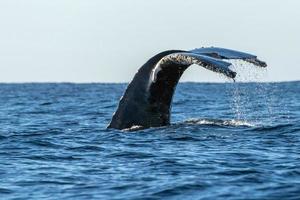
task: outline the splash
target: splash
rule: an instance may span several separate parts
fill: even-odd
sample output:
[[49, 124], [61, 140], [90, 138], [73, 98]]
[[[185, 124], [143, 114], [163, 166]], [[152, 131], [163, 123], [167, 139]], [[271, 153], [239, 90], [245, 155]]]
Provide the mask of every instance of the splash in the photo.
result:
[[[231, 109], [234, 114], [235, 119], [240, 120], [253, 120], [259, 122], [260, 120], [260, 115], [258, 112], [262, 112], [267, 113], [264, 115], [270, 117], [274, 115], [273, 114], [271, 103], [272, 99], [270, 95], [270, 91], [268, 85], [265, 83], [263, 83], [264, 79], [267, 75], [267, 68], [258, 67], [253, 64], [249, 63], [239, 60], [229, 60], [232, 64], [231, 69], [237, 73], [235, 80], [236, 84], [233, 84], [232, 95]], [[249, 91], [249, 87], [246, 87], [245, 82], [249, 83], [254, 85], [254, 90]], [[253, 108], [260, 108], [259, 111]], [[251, 99], [251, 97], [255, 97], [257, 99]]]
[[135, 131], [143, 129], [143, 126], [135, 125], [132, 126], [132, 127], [121, 130], [124, 131], [129, 131], [127, 132]]
[[236, 83], [237, 82], [261, 82], [266, 77], [267, 73], [267, 68], [257, 67], [256, 65], [246, 62], [242, 60], [229, 60], [232, 65], [231, 64], [230, 69], [238, 73], [237, 74], [235, 78]]
[[195, 119], [193, 118], [186, 121], [184, 122], [188, 124], [206, 125], [224, 126], [241, 127], [254, 127], [257, 126], [253, 123], [247, 121], [241, 120], [234, 120], [236, 119], [230, 120], [212, 119]]

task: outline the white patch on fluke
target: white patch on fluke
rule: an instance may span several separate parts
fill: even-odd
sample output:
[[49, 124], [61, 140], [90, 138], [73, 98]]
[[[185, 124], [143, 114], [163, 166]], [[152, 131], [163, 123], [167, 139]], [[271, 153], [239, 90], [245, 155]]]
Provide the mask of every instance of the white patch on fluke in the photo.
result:
[[207, 69], [224, 75], [231, 78], [235, 75], [233, 71], [232, 71], [227, 67], [231, 65], [232, 64], [227, 62], [204, 55], [200, 55], [188, 52], [183, 52], [179, 53], [176, 53], [170, 54], [162, 58], [155, 66], [152, 70], [150, 77], [149, 85], [151, 85], [151, 83], [155, 83], [157, 80], [158, 73], [163, 70], [164, 67], [171, 66], [167, 63], [172, 63], [184, 66], [189, 66], [193, 64], [196, 64], [203, 67]]
[[156, 80], [158, 72], [162, 70], [160, 66], [160, 62], [158, 62], [154, 68], [151, 73], [151, 82], [154, 83], [156, 82]]
[[184, 53], [174, 53], [164, 57], [156, 64], [151, 73], [150, 79], [151, 77], [151, 82], [154, 83], [156, 82], [158, 73], [161, 71], [164, 64], [168, 62], [172, 62], [177, 64], [188, 65], [196, 64], [200, 65], [203, 64], [202, 62], [189, 55], [184, 55]]

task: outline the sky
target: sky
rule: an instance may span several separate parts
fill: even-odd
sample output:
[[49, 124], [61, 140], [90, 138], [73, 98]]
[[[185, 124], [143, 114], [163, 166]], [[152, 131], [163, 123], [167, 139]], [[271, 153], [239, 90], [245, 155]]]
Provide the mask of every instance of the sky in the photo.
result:
[[[300, 80], [300, 71], [299, 67], [300, 59], [300, 0], [253, 0], [249, 1], [233, 0], [104, 0], [0, 0], [0, 82], [129, 82], [140, 67], [152, 56], [162, 51], [172, 49], [179, 49], [188, 50], [208, 46], [215, 46], [238, 50], [254, 54], [268, 63], [268, 72], [262, 81], [281, 81]], [[221, 82], [225, 79], [201, 67], [193, 66], [185, 72], [181, 80], [186, 81], [209, 82]]]

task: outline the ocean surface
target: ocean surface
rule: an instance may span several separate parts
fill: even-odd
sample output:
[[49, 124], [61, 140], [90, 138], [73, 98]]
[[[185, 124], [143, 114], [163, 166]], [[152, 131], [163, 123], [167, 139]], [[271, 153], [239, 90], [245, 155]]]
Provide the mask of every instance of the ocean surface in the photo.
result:
[[107, 130], [106, 127], [110, 120], [127, 85], [123, 84], [0, 84], [0, 199], [173, 199], [300, 199], [300, 82], [266, 83], [227, 83], [218, 84], [206, 83], [179, 83], [173, 101], [171, 126], [134, 131]]

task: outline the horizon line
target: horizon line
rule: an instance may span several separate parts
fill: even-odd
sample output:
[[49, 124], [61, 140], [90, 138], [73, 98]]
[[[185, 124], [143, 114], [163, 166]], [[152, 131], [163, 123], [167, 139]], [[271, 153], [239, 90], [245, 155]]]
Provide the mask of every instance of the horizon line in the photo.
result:
[[[0, 82], [0, 84], [128, 84], [131, 82], [125, 82], [127, 81], [121, 82], [96, 82], [90, 81], [92, 82], [81, 82], [63, 81], [27, 81], [21, 82], [23, 81], [17, 82], [11, 81], [13, 82]], [[219, 84], [238, 83], [279, 83], [296, 82], [300, 82], [300, 80], [284, 80], [282, 81], [234, 81], [223, 81], [225, 82], [219, 81], [180, 81], [179, 84], [182, 83], [202, 83]]]

